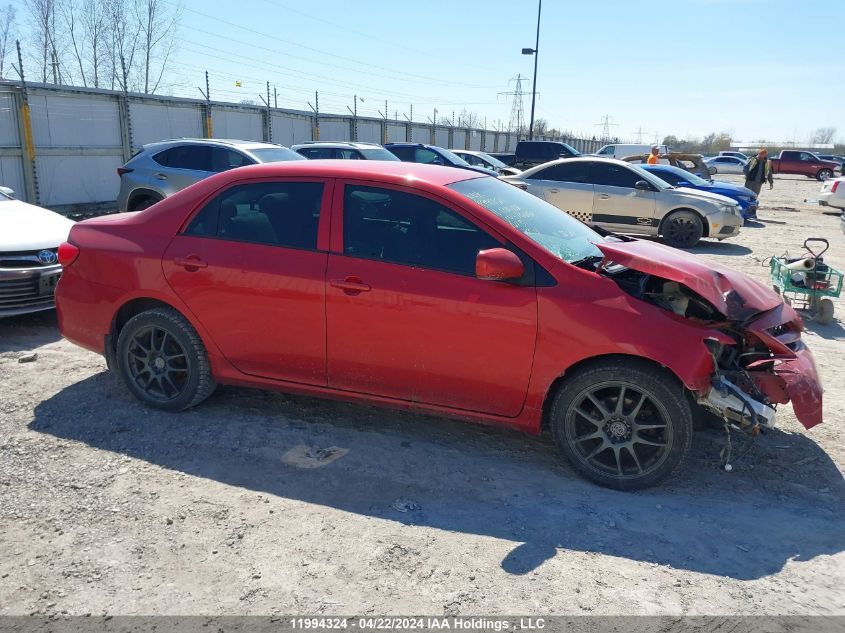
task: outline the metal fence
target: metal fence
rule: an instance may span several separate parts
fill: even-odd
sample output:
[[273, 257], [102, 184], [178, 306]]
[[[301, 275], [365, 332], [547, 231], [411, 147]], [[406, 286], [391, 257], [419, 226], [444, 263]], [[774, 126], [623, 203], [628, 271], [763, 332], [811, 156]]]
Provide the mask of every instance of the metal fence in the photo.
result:
[[[345, 116], [285, 109], [61, 86], [0, 81], [0, 184], [12, 188], [26, 201], [65, 211], [72, 211], [94, 205], [108, 205], [116, 200], [120, 182], [115, 171], [146, 143], [181, 137], [231, 138], [271, 142], [287, 145], [315, 140], [385, 142], [407, 141], [491, 152], [514, 151], [518, 136], [506, 132], [376, 118]], [[536, 137], [542, 140], [564, 140], [583, 152], [595, 152], [601, 141], [569, 138]]]

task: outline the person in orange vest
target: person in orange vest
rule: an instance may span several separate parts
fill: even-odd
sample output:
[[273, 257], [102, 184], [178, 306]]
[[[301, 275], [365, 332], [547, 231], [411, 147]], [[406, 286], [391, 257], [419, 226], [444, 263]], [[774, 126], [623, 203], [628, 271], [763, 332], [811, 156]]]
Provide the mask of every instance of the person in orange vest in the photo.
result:
[[651, 151], [647, 159], [647, 164], [651, 165], [658, 164], [658, 159], [659, 147], [655, 145], [656, 146], [652, 146]]
[[766, 148], [761, 148], [755, 157], [751, 158], [746, 164], [743, 169], [745, 176], [745, 187], [751, 190], [759, 196], [763, 183], [768, 180], [769, 185], [769, 189], [773, 189], [773, 178], [771, 164], [768, 158], [768, 153]]

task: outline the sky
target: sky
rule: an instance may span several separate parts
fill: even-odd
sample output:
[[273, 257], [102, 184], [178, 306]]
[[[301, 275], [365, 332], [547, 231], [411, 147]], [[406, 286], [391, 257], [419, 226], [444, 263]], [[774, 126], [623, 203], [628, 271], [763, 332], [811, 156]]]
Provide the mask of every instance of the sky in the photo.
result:
[[[730, 132], [735, 140], [803, 141], [818, 127], [838, 127], [837, 138], [845, 138], [845, 83], [842, 79], [841, 22], [834, 3], [767, 0], [546, 0], [542, 7], [537, 85], [536, 117], [546, 119], [551, 126], [589, 136], [602, 134], [604, 116], [609, 116], [610, 134], [627, 140], [648, 142], [672, 134], [680, 138], [700, 137], [711, 132]], [[205, 70], [209, 72], [212, 99], [224, 101], [257, 100], [268, 80], [278, 91], [278, 106], [306, 109], [319, 90], [321, 112], [345, 113], [358, 95], [358, 114], [379, 116], [386, 103], [390, 118], [409, 116], [424, 122], [438, 109], [438, 121], [467, 107], [491, 126], [507, 126], [511, 115], [515, 76], [523, 75], [525, 118], [530, 115], [533, 57], [521, 54], [522, 47], [534, 47], [538, 0], [378, 0], [299, 2], [292, 0], [185, 0], [176, 56], [162, 92], [199, 98]], [[22, 18], [24, 0], [13, 0]]]

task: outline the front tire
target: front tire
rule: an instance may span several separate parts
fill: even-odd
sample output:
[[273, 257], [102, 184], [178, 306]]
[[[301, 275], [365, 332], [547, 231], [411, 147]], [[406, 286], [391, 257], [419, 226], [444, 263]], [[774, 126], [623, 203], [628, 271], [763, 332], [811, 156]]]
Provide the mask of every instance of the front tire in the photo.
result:
[[833, 172], [828, 169], [821, 169], [816, 175], [817, 180], [821, 181], [825, 181], [833, 177]]
[[670, 374], [645, 362], [632, 359], [617, 359], [595, 364], [576, 373], [564, 383], [555, 397], [550, 413], [551, 430], [558, 446], [571, 464], [580, 474], [600, 485], [621, 490], [637, 490], [655, 485], [674, 473], [680, 466], [691, 446], [693, 427], [693, 415], [682, 388]]
[[708, 170], [709, 170], [711, 175], [715, 175], [718, 173], [718, 169], [716, 167], [712, 166], [708, 166]]
[[120, 331], [117, 343], [117, 365], [122, 378], [130, 392], [143, 403], [152, 407], [172, 411], [179, 411], [195, 406], [210, 396], [216, 386], [212, 376], [206, 350], [199, 336], [189, 322], [178, 312], [171, 308], [157, 308], [140, 313], [129, 320]]
[[665, 243], [676, 248], [690, 248], [696, 245], [700, 240], [703, 235], [704, 229], [703, 223], [701, 217], [693, 211], [675, 211], [668, 216], [664, 221], [662, 229], [662, 233]]

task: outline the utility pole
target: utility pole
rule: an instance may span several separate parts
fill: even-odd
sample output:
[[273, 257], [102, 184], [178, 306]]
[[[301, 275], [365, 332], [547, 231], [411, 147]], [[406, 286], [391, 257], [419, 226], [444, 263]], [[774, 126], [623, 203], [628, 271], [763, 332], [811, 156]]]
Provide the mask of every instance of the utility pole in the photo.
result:
[[389, 117], [388, 102], [389, 101], [385, 100], [385, 108], [383, 114], [380, 109], [378, 112], [383, 117], [382, 128], [382, 144], [386, 144], [388, 141], [388, 119]]
[[533, 131], [535, 110], [537, 73], [540, 24], [542, 0], [538, 0], [538, 10], [537, 25], [535, 45], [534, 49], [528, 48], [522, 48], [522, 55], [534, 55], [534, 70], [532, 88], [532, 95], [531, 110], [529, 130], [529, 140], [533, 140]]
[[278, 109], [278, 94], [275, 84], [273, 89], [274, 95], [274, 108]]
[[265, 142], [272, 142], [272, 117], [270, 109], [270, 85], [268, 80], [266, 83], [266, 100], [263, 95], [258, 95], [265, 105]]
[[315, 105], [313, 105], [309, 102], [307, 102], [309, 106], [314, 113], [314, 124], [312, 136], [312, 140], [320, 141], [319, 113], [319, 96], [317, 91], [315, 91]]
[[347, 108], [353, 116], [352, 129], [351, 131], [352, 141], [358, 141], [358, 130], [357, 109], [357, 105], [358, 99], [357, 94], [354, 97], [354, 101], [353, 105], [354, 109], [350, 109], [347, 105]]
[[[205, 125], [205, 138], [213, 138], [213, 125], [211, 112], [210, 99], [209, 76], [207, 71], [205, 71], [205, 80], [206, 88], [204, 92], [201, 87], [198, 89], [206, 100]], [[125, 81], [125, 69], [124, 67], [124, 83]]]
[[22, 141], [25, 159], [23, 173], [26, 198], [28, 202], [36, 205], [40, 204], [40, 197], [35, 150], [32, 132], [27, 83], [25, 79], [20, 42], [16, 40], [18, 67], [14, 69], [20, 77], [21, 85], [21, 92], [16, 94], [20, 116], [18, 117], [19, 127], [19, 134]]
[[436, 142], [436, 127], [437, 115], [438, 111], [436, 107], [433, 110], [433, 117], [427, 117], [431, 123], [430, 136], [430, 144], [434, 145]]

